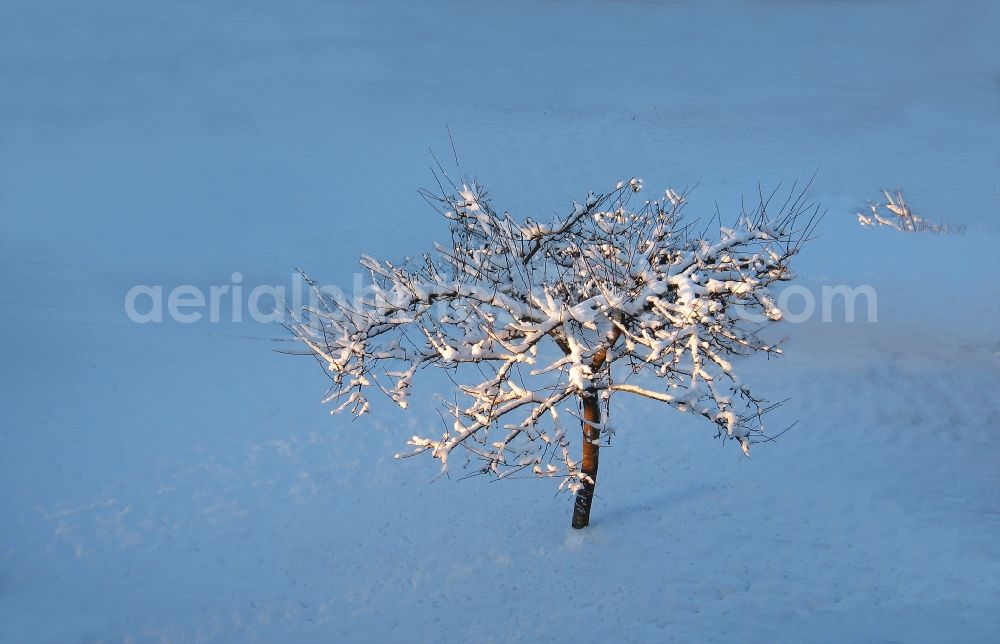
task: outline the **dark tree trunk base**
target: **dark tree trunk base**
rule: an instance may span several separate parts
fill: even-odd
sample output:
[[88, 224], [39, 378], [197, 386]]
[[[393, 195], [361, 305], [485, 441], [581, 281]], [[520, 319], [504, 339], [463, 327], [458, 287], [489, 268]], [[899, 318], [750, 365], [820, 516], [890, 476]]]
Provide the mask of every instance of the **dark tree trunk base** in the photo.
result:
[[585, 483], [583, 488], [578, 491], [575, 500], [572, 521], [572, 527], [575, 529], [581, 529], [588, 526], [595, 484]]
[[597, 426], [601, 421], [600, 409], [596, 392], [589, 391], [581, 396], [583, 410], [583, 421], [582, 425], [583, 441], [581, 472], [590, 479], [584, 482], [582, 487], [577, 493], [575, 501], [572, 522], [572, 528], [581, 529], [588, 526], [599, 465], [599, 447], [600, 431]]

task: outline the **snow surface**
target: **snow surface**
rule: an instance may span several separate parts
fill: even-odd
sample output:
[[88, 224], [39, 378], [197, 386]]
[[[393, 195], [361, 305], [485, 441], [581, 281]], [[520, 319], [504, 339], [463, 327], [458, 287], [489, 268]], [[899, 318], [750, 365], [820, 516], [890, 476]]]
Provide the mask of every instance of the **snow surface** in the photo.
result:
[[[997, 641], [1000, 637], [1000, 520], [998, 240], [1000, 233], [1000, 9], [996, 3], [835, 2], [431, 4], [11, 2], [0, 3], [0, 322], [3, 421], [0, 425], [0, 642], [134, 641]], [[444, 231], [414, 190], [430, 183], [428, 144], [445, 160], [450, 154], [449, 127], [464, 167], [488, 185], [495, 203], [520, 215], [550, 213], [619, 176], [642, 176], [648, 186], [699, 184], [687, 207], [735, 212], [741, 194], [821, 170], [809, 195], [830, 209], [817, 238], [794, 263], [806, 286], [873, 284], [878, 292], [878, 323], [789, 323], [785, 357], [743, 365], [770, 394], [793, 397], [769, 423], [801, 423], [777, 442], [758, 445], [752, 463], [709, 438], [695, 420], [645, 401], [614, 407], [615, 443], [604, 450], [591, 527], [570, 530], [571, 499], [548, 481], [428, 481], [438, 469], [428, 460], [391, 458], [409, 436], [436, 422], [426, 385], [416, 384], [407, 413], [382, 400], [362, 422], [328, 415], [322, 373], [308, 360], [271, 353], [279, 329], [223, 313], [221, 322], [134, 324], [124, 314], [124, 293], [135, 284], [233, 284], [288, 284], [297, 265], [321, 281], [349, 285], [360, 253], [399, 258], [431, 247]], [[967, 225], [966, 235], [906, 235], [857, 227], [855, 213], [883, 189], [903, 189], [914, 209], [934, 220]]]

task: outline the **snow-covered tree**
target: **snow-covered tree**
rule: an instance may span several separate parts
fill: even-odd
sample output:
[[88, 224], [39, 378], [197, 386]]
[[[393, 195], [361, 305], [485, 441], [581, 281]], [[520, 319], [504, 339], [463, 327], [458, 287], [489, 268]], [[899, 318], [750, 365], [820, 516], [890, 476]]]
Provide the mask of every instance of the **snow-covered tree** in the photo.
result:
[[[732, 357], [759, 352], [778, 354], [781, 348], [761, 337], [761, 328], [781, 317], [767, 287], [790, 278], [789, 261], [807, 239], [817, 218], [815, 210], [794, 187], [784, 203], [761, 194], [754, 209], [743, 208], [734, 225], [708, 238], [681, 215], [687, 196], [668, 189], [662, 199], [646, 200], [633, 209], [642, 180], [620, 181], [610, 192], [589, 194], [562, 215], [543, 223], [495, 212], [482, 186], [470, 181], [459, 185], [445, 178], [439, 193], [422, 192], [447, 221], [451, 239], [418, 259], [398, 264], [363, 256], [360, 263], [370, 272], [373, 283], [364, 296], [352, 298], [322, 296], [287, 325], [327, 369], [332, 382], [326, 401], [359, 415], [369, 412], [369, 392], [378, 390], [406, 409], [413, 379], [424, 366], [445, 368], [457, 386], [453, 397], [438, 396], [449, 418], [442, 432], [412, 436], [406, 456], [427, 452], [440, 461], [443, 473], [458, 465], [501, 478], [520, 472], [563, 479], [560, 486], [576, 493], [572, 526], [587, 526], [598, 470], [599, 447], [612, 431], [606, 419], [613, 394], [641, 396], [705, 418], [719, 437], [736, 441], [747, 455], [753, 442], [766, 439], [761, 416], [773, 406], [757, 395], [737, 376]], [[582, 425], [582, 453], [573, 453], [566, 414]]]

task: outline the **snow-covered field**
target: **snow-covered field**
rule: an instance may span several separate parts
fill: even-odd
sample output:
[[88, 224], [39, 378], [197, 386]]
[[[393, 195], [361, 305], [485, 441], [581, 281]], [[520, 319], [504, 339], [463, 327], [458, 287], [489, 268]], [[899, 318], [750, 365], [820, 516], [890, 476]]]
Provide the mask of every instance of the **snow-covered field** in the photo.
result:
[[[1000, 286], [1000, 5], [989, 2], [609, 2], [336, 4], [304, 1], [280, 3], [0, 2], [0, 486], [0, 642], [148, 641], [802, 641], [1000, 641]], [[408, 414], [378, 400], [373, 415], [356, 422], [319, 404], [326, 382], [311, 360], [272, 353], [281, 327], [234, 319], [229, 298], [218, 322], [135, 324], [124, 314], [124, 295], [134, 284], [220, 286], [290, 285], [295, 266], [324, 282], [350, 287], [359, 253], [397, 259], [428, 247], [446, 231], [414, 189], [431, 184], [429, 146], [447, 160], [450, 127], [464, 168], [488, 184], [496, 206], [519, 215], [565, 212], [571, 200], [635, 174], [652, 190], [698, 184], [688, 212], [735, 214], [741, 194], [819, 172], [809, 194], [830, 212], [796, 264], [804, 286], [872, 285], [878, 293], [878, 322], [810, 321], [787, 325], [786, 357], [744, 365], [764, 392], [791, 399], [770, 422], [799, 426], [745, 460], [733, 444], [720, 445], [706, 424], [647, 403], [619, 400], [613, 411], [618, 437], [604, 453], [591, 527], [570, 530], [571, 499], [550, 480], [435, 482], [432, 459], [393, 460], [406, 438], [438, 420], [429, 394], [444, 380], [432, 372], [418, 385]], [[858, 228], [853, 213], [885, 188], [900, 188], [922, 215], [968, 226], [966, 235], [910, 235]]]

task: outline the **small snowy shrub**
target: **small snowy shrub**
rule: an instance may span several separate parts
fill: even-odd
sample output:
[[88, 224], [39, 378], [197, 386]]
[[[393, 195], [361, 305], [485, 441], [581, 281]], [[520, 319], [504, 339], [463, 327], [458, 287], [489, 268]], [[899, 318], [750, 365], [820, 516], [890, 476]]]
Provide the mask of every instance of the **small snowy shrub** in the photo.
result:
[[[369, 412], [369, 392], [380, 392], [405, 409], [414, 377], [424, 366], [446, 369], [455, 383], [455, 395], [440, 399], [449, 419], [442, 433], [412, 436], [407, 456], [426, 452], [439, 460], [444, 473], [458, 464], [501, 478], [520, 472], [562, 479], [561, 487], [576, 492], [573, 527], [587, 526], [598, 468], [599, 447], [612, 431], [606, 420], [610, 397], [619, 394], [642, 396], [705, 419], [720, 438], [735, 440], [747, 455], [753, 442], [766, 439], [761, 416], [773, 406], [757, 395], [738, 376], [731, 358], [757, 352], [780, 354], [780, 348], [760, 337], [761, 328], [781, 317], [767, 287], [792, 277], [788, 264], [810, 234], [817, 219], [816, 209], [794, 190], [772, 215], [772, 193], [708, 239], [681, 215], [687, 196], [668, 189], [662, 198], [631, 205], [643, 182], [633, 177], [603, 194], [591, 193], [570, 207], [568, 214], [543, 222], [496, 214], [480, 184], [447, 182], [440, 194], [423, 193], [446, 220], [451, 239], [419, 258], [398, 265], [363, 255], [361, 263], [370, 273], [374, 286], [355, 300], [322, 298], [287, 326], [328, 369], [332, 382], [326, 401], [359, 415]], [[582, 422], [582, 455], [573, 453], [565, 414]]]
[[[863, 227], [886, 227], [901, 232], [923, 232], [964, 234], [965, 230], [964, 226], [956, 226], [931, 222], [913, 212], [908, 204], [901, 191], [896, 191], [895, 196], [888, 191], [882, 191], [886, 201], [885, 205], [869, 202], [870, 215], [863, 212], [857, 212], [859, 224]], [[882, 207], [891, 214], [882, 213]]]

